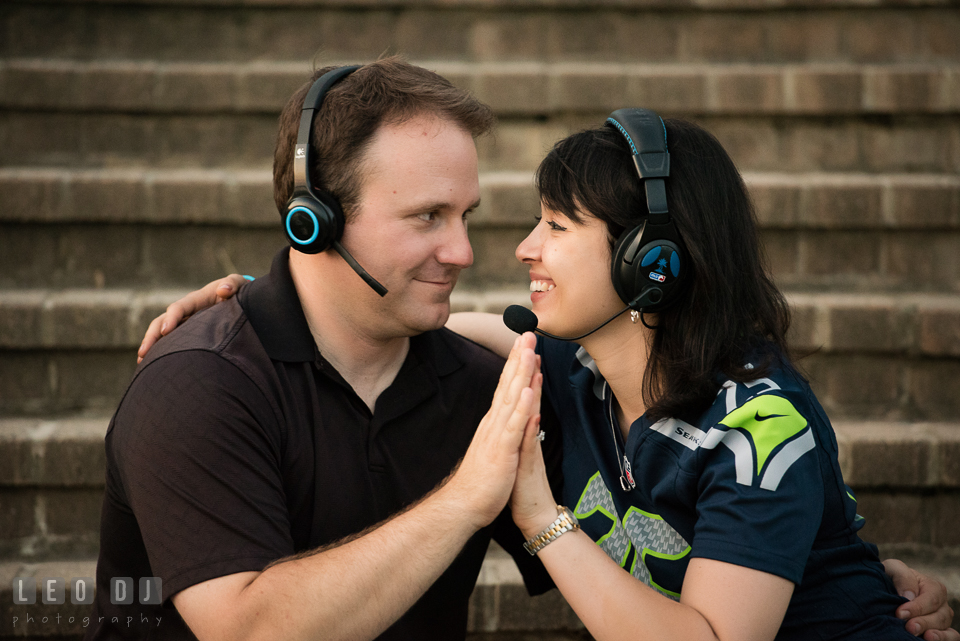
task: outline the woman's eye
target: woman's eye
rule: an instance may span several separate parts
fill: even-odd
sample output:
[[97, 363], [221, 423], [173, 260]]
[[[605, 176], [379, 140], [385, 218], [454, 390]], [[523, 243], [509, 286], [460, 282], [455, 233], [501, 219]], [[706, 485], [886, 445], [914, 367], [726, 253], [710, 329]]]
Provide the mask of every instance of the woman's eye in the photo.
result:
[[428, 212], [418, 215], [418, 218], [426, 222], [432, 222], [436, 216], [435, 212]]
[[567, 228], [564, 227], [560, 225], [553, 221], [548, 221], [548, 225], [554, 230], [559, 231], [566, 231]]

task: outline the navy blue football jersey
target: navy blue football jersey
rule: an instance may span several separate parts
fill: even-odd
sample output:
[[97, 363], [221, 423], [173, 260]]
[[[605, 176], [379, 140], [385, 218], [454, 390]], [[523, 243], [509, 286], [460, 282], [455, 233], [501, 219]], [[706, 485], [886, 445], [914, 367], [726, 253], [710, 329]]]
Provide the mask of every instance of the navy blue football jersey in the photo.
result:
[[842, 481], [835, 432], [805, 380], [788, 365], [747, 384], [718, 379], [718, 396], [703, 414], [650, 422], [644, 415], [632, 425], [624, 444], [611, 404], [610, 391], [589, 355], [577, 345], [540, 337], [537, 342], [544, 374], [544, 395], [562, 421], [564, 502], [578, 517], [584, 531], [623, 569], [666, 596], [678, 600], [689, 559], [696, 557], [718, 560], [784, 577], [797, 585], [777, 639], [913, 639], [893, 613], [904, 600], [897, 595], [878, 558], [876, 547], [858, 538], [865, 519], [857, 515], [855, 494]]

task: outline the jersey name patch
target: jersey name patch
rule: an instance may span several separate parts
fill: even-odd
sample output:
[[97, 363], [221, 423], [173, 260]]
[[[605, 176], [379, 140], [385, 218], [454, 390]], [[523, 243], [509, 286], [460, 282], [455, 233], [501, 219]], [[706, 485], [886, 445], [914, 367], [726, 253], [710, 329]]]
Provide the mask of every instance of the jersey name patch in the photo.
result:
[[734, 454], [737, 483], [752, 487], [756, 479], [760, 479], [759, 488], [776, 491], [783, 476], [801, 456], [815, 447], [815, 439], [807, 421], [788, 400], [780, 396], [760, 394], [730, 412], [718, 425], [705, 432], [692, 425], [674, 418], [662, 419], [650, 428], [693, 451], [701, 448], [711, 450], [722, 444]]

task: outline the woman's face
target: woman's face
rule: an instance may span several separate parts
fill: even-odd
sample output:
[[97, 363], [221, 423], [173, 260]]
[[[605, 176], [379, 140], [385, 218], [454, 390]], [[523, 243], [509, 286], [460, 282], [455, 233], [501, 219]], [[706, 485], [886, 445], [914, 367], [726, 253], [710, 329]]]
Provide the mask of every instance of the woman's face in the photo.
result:
[[575, 223], [563, 214], [541, 205], [541, 217], [537, 225], [516, 250], [516, 257], [530, 268], [532, 309], [539, 319], [539, 328], [564, 337], [582, 334], [597, 326], [624, 306], [614, 290], [610, 275], [611, 250], [605, 223], [590, 214], [581, 213], [581, 223]]

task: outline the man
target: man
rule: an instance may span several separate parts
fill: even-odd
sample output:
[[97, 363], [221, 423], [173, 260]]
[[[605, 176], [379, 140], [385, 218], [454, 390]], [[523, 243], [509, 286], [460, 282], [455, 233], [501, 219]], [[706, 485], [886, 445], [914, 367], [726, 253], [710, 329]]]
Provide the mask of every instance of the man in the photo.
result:
[[[521, 339], [488, 414], [503, 360], [443, 328], [459, 271], [473, 263], [466, 219], [480, 201], [475, 138], [494, 123], [490, 109], [434, 73], [391, 58], [358, 69], [328, 90], [310, 138], [318, 152], [312, 184], [339, 197], [347, 221], [341, 244], [390, 291], [381, 299], [335, 251], [308, 254], [284, 249], [275, 258], [270, 274], [247, 287], [237, 299], [196, 316], [178, 332], [161, 342], [140, 365], [106, 436], [108, 466], [94, 622], [87, 638], [154, 635], [158, 638], [350, 638], [455, 639], [465, 636], [467, 605], [491, 535], [515, 555], [533, 593], [552, 586], [541, 566], [527, 555], [507, 513], [491, 526], [509, 498], [519, 456], [520, 436], [538, 420], [530, 386], [536, 368], [532, 338]], [[274, 172], [276, 201], [283, 216], [293, 187], [294, 142], [308, 83], [291, 98], [281, 117]], [[177, 607], [111, 605], [110, 578], [160, 576], [164, 598]], [[445, 484], [439, 485], [463, 456], [463, 462]]]
[[[268, 276], [257, 280], [214, 316], [206, 312], [150, 350], [116, 416], [107, 441], [109, 471], [97, 605], [105, 611], [108, 576], [163, 576], [164, 592], [199, 638], [239, 638], [260, 632], [273, 638], [372, 638], [400, 617], [383, 638], [451, 639], [464, 637], [466, 606], [490, 532], [479, 529], [503, 507], [512, 484], [515, 446], [496, 447], [498, 419], [481, 421], [501, 362], [440, 329], [449, 313], [449, 295], [459, 270], [473, 262], [464, 220], [480, 198], [473, 138], [492, 126], [490, 111], [430, 72], [388, 58], [362, 68], [331, 89], [311, 137], [319, 153], [313, 182], [339, 196], [347, 217], [342, 243], [390, 292], [381, 300], [332, 250], [313, 256], [283, 250]], [[295, 129], [307, 85], [292, 97], [282, 116], [275, 165], [275, 197], [282, 216], [291, 195]], [[143, 357], [166, 320], [165, 334], [180, 321], [184, 306], [175, 303], [166, 319], [155, 321], [140, 352]], [[534, 593], [551, 586], [522, 552], [515, 557]], [[430, 491], [466, 451], [464, 462], [445, 485], [391, 521], [385, 519]], [[517, 552], [518, 534], [500, 519], [492, 530], [510, 552]], [[519, 358], [507, 371], [515, 393], [529, 376]], [[382, 113], [370, 115], [365, 106], [380, 101]], [[274, 405], [260, 409], [265, 387]], [[250, 376], [270, 379], [263, 385], [250, 384]], [[187, 633], [180, 622], [166, 634]], [[466, 450], [478, 422], [478, 438]], [[199, 295], [208, 302], [213, 288]]]

